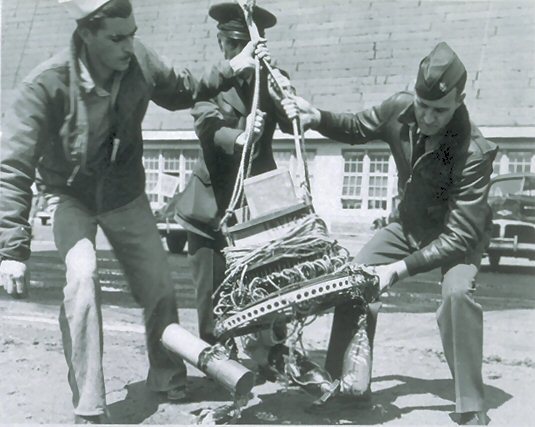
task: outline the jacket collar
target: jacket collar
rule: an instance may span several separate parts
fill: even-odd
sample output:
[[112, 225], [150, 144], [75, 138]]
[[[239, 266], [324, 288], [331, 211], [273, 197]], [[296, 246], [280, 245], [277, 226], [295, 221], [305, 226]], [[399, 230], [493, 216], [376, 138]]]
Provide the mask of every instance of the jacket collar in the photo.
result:
[[235, 79], [233, 87], [227, 91], [221, 93], [221, 97], [230, 105], [234, 108], [244, 116], [249, 114], [249, 108], [247, 104], [250, 101], [249, 96], [253, 95], [245, 93], [243, 89], [243, 85], [246, 84], [249, 86], [248, 90], [251, 91], [254, 89], [254, 75], [252, 74], [245, 78], [239, 77]]

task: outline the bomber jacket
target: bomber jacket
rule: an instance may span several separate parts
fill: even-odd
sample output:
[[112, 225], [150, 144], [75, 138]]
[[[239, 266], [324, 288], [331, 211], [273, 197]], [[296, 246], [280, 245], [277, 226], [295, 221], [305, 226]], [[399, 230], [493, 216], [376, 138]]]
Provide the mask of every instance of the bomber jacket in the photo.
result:
[[475, 250], [490, 236], [491, 210], [487, 202], [487, 198], [493, 161], [497, 152], [497, 146], [484, 138], [478, 128], [470, 122], [468, 112], [464, 104], [457, 109], [434, 150], [425, 153], [414, 163], [412, 157], [417, 128], [413, 105], [414, 95], [407, 92], [401, 92], [386, 100], [380, 105], [356, 114], [346, 113], [337, 114], [321, 110], [321, 119], [317, 129], [323, 135], [335, 140], [352, 144], [362, 144], [372, 140], [383, 140], [389, 145], [398, 170], [398, 185], [400, 200], [395, 217], [402, 227], [414, 251], [404, 259], [410, 275], [422, 272], [460, 260], [468, 253]]
[[100, 147], [98, 155], [87, 159], [88, 137], [92, 124], [87, 122], [87, 112], [84, 102], [84, 89], [80, 87], [80, 72], [78, 60], [82, 43], [75, 32], [70, 47], [37, 67], [23, 81], [16, 97], [3, 122], [2, 145], [0, 161], [0, 259], [26, 260], [30, 254], [30, 230], [28, 219], [32, 195], [31, 188], [37, 168], [46, 192], [69, 194], [82, 202], [91, 211], [97, 214], [112, 210], [125, 205], [144, 192], [145, 174], [142, 162], [143, 146], [141, 124], [150, 100], [169, 110], [189, 108], [198, 100], [209, 99], [232, 85], [234, 74], [227, 60], [209, 68], [198, 81], [187, 69], [177, 73], [154, 52], [136, 39], [134, 43], [134, 55], [122, 77], [111, 119], [114, 124], [108, 141]]
[[[236, 138], [246, 129], [246, 118], [250, 113], [253, 96], [254, 76], [249, 83], [249, 89], [244, 91], [241, 81], [237, 79], [231, 89], [220, 93], [214, 98], [209, 101], [197, 102], [191, 112], [194, 119], [194, 127], [202, 148], [202, 155], [193, 172], [205, 183], [211, 183], [218, 208], [218, 217], [222, 216], [228, 207], [233, 191], [240, 163], [242, 148], [235, 145]], [[286, 117], [278, 111], [267, 89], [267, 73], [262, 69], [259, 86], [260, 90], [258, 108], [266, 113], [263, 133], [254, 145], [250, 174], [254, 176], [277, 168], [273, 155], [272, 144], [273, 135], [278, 123], [281, 130], [286, 133], [291, 133], [291, 125]]]

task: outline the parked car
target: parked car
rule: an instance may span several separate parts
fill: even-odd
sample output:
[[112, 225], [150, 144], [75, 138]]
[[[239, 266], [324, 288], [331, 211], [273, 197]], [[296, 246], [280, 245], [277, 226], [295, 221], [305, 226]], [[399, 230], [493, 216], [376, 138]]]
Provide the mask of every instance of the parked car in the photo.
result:
[[488, 198], [491, 207], [493, 211], [493, 218], [492, 235], [488, 252], [489, 260], [491, 267], [497, 267], [502, 256], [525, 258], [535, 261], [535, 173], [518, 173], [514, 174], [499, 175], [492, 180]]

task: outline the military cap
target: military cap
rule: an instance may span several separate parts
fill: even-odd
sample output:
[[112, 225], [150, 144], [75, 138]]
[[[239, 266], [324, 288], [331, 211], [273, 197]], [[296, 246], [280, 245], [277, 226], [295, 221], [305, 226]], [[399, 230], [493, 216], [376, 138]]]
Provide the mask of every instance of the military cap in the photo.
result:
[[[209, 16], [216, 20], [218, 23], [217, 27], [222, 35], [233, 39], [244, 40], [250, 40], [249, 32], [247, 27], [241, 7], [236, 2], [223, 2], [211, 6], [209, 10]], [[253, 9], [253, 19], [261, 36], [264, 36], [264, 30], [274, 26], [277, 21], [275, 15], [265, 9], [255, 5]]]
[[462, 79], [462, 84], [463, 90], [466, 79], [466, 70], [460, 59], [447, 43], [441, 41], [420, 63], [415, 88], [417, 95], [424, 99], [431, 100], [440, 99], [452, 90]]
[[71, 17], [78, 21], [82, 19], [87, 17], [95, 12], [111, 0], [58, 0], [58, 2], [64, 6]]

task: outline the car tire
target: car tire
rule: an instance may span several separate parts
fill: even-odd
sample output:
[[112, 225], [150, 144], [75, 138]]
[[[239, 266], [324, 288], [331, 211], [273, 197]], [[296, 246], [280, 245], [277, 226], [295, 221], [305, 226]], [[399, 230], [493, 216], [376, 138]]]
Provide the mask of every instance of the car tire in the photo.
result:
[[494, 255], [489, 255], [489, 263], [491, 268], [493, 269], [497, 269], [499, 265], [500, 259], [501, 258], [500, 255], [498, 255], [492, 254]]
[[169, 252], [176, 254], [183, 253], [184, 249], [187, 239], [186, 233], [182, 234], [182, 233], [178, 234], [172, 233], [166, 236], [166, 241]]

